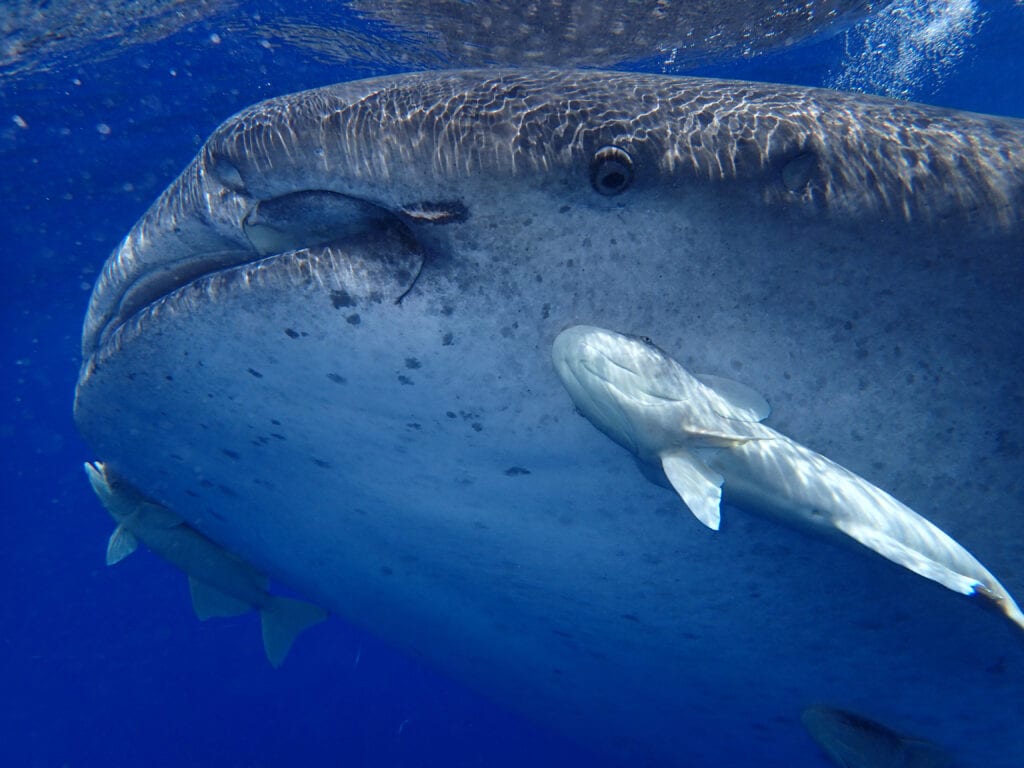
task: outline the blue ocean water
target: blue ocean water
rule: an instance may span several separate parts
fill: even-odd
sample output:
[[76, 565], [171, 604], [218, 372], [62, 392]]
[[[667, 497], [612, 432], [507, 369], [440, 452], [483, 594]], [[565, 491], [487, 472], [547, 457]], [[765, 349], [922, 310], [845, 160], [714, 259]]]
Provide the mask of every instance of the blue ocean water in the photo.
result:
[[[81, 322], [90, 286], [107, 255], [142, 212], [189, 160], [207, 134], [229, 114], [264, 97], [371, 74], [365, 67], [347, 68], [283, 47], [271, 49], [233, 37], [223, 17], [187, 25], [169, 38], [116, 51], [116, 44], [100, 44], [90, 60], [0, 80], [0, 231], [4, 232], [0, 311], [4, 312], [2, 440], [4, 529], [2, 559], [5, 598], [0, 609], [0, 676], [6, 696], [0, 715], [2, 762], [12, 766], [169, 765], [550, 766], [583, 763], [602, 765], [601, 757], [499, 707], [336, 617], [302, 637], [283, 669], [272, 670], [263, 656], [256, 616], [200, 624], [194, 617], [182, 574], [146, 552], [109, 569], [102, 562], [111, 523], [85, 483], [81, 462], [93, 458], [73, 430], [70, 403], [78, 367]], [[705, 64], [695, 74], [874, 90], [945, 106], [1024, 117], [1024, 70], [1018, 42], [1024, 38], [1024, 6], [1010, 2], [912, 2], [902, 21], [735, 63]]]

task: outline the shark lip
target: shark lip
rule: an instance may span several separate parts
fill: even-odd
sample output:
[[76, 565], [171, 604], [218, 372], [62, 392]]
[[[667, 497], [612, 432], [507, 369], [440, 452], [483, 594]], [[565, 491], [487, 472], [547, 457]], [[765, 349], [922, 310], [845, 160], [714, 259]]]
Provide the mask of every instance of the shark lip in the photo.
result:
[[307, 247], [243, 262], [199, 275], [160, 296], [105, 332], [101, 343], [85, 357], [79, 375], [75, 398], [77, 412], [81, 391], [88, 386], [95, 373], [138, 341], [157, 333], [176, 317], [193, 313], [206, 305], [231, 302], [246, 295], [288, 291], [296, 288], [313, 291], [335, 307], [367, 307], [380, 304], [398, 304], [413, 289], [423, 269], [424, 251], [418, 242], [402, 229], [384, 228], [345, 242], [322, 246]]
[[[344, 247], [382, 232], [395, 232], [399, 239], [410, 243], [416, 240], [403, 217], [371, 202], [329, 191], [305, 190], [246, 204], [241, 207], [228, 233], [193, 214], [189, 221], [155, 210], [138, 224], [108, 261], [94, 289], [83, 335], [83, 356], [87, 357], [108, 343], [121, 326], [189, 284], [221, 272], [310, 249]], [[184, 230], [198, 243], [193, 249], [168, 248], [166, 243]]]

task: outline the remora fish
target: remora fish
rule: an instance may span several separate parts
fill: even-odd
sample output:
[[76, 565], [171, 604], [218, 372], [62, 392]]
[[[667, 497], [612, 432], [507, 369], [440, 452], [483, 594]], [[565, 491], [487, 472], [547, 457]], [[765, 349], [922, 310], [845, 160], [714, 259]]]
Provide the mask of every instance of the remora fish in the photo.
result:
[[[863, 475], [876, 471], [997, 572], [1012, 595], [1024, 589], [1024, 575], [1013, 567], [1024, 547], [1024, 410], [1020, 406], [1024, 367], [1024, 122], [793, 86], [601, 72], [491, 70], [423, 73], [346, 83], [271, 99], [227, 120], [128, 234], [99, 277], [86, 320], [74, 418], [93, 451], [116, 475], [275, 579], [519, 710], [637, 764], [744, 764], [744, 724], [787, 718], [811, 699], [886, 700], [894, 717], [916, 731], [937, 729], [967, 767], [1016, 768], [1024, 678], [1006, 674], [995, 689], [981, 667], [1024, 665], [1016, 628], [850, 553], [768, 525], [706, 545], [680, 516], [650, 514], [664, 499], [601, 433], [571, 414], [549, 357], [555, 335], [576, 322], [647, 330], [672, 349], [686, 347], [711, 370], [734, 371], [772, 393], [783, 430]], [[764, 764], [798, 765], [784, 727], [756, 732]], [[866, 439], [881, 470], [860, 466]]]
[[84, 464], [89, 481], [100, 500], [118, 524], [108, 543], [106, 565], [114, 565], [136, 550], [139, 540], [155, 553], [187, 574], [194, 608], [199, 619], [236, 616], [256, 609], [260, 614], [265, 654], [274, 668], [281, 665], [296, 637], [308, 627], [325, 619], [326, 611], [308, 603], [270, 594], [267, 590], [267, 578], [251, 566], [198, 532], [165, 507], [145, 498], [131, 487], [111, 477], [103, 462]]
[[841, 768], [946, 768], [951, 762], [949, 755], [941, 748], [931, 742], [898, 733], [876, 722], [855, 713], [827, 706], [815, 705], [804, 708], [800, 720], [812, 737], [829, 757]]
[[958, 593], [985, 597], [1023, 630], [1024, 614], [996, 578], [962, 546], [922, 516], [870, 482], [761, 423], [771, 410], [763, 397], [738, 382], [716, 376], [693, 376], [650, 340], [589, 326], [573, 326], [558, 334], [551, 349], [554, 367], [577, 409], [599, 429], [636, 456], [645, 466], [660, 469], [688, 508], [705, 526], [718, 531], [723, 490], [725, 501], [826, 535], [842, 534], [895, 563]]

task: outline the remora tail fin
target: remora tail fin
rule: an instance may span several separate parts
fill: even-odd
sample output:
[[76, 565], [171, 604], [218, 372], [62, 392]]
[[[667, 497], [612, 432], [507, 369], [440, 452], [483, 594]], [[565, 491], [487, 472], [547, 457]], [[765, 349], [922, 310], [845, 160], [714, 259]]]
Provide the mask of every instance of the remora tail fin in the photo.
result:
[[261, 611], [262, 633], [266, 656], [273, 667], [277, 668], [283, 663], [296, 637], [309, 627], [327, 618], [327, 612], [319, 607], [307, 602], [278, 596], [270, 596], [268, 603]]

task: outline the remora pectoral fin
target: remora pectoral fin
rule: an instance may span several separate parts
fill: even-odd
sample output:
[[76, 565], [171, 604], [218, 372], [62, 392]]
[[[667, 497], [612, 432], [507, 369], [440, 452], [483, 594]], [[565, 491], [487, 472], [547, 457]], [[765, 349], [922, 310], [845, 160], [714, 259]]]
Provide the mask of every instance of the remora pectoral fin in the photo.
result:
[[973, 595], [980, 584], [977, 579], [957, 572], [941, 562], [935, 560], [892, 537], [867, 525], [847, 520], [839, 520], [835, 524], [838, 529], [858, 542], [889, 560], [919, 575], [936, 582], [953, 591], [966, 595]]
[[662, 467], [671, 485], [694, 515], [704, 524], [713, 530], [718, 530], [720, 526], [721, 487], [725, 479], [692, 453], [678, 452], [662, 456]]
[[138, 540], [134, 535], [122, 525], [118, 525], [109, 538], [106, 553], [106, 565], [111, 566], [116, 564], [133, 553], [138, 548]]
[[231, 617], [241, 615], [253, 609], [249, 603], [226, 594], [189, 575], [189, 586], [194, 610], [198, 618], [203, 621], [215, 617]]

